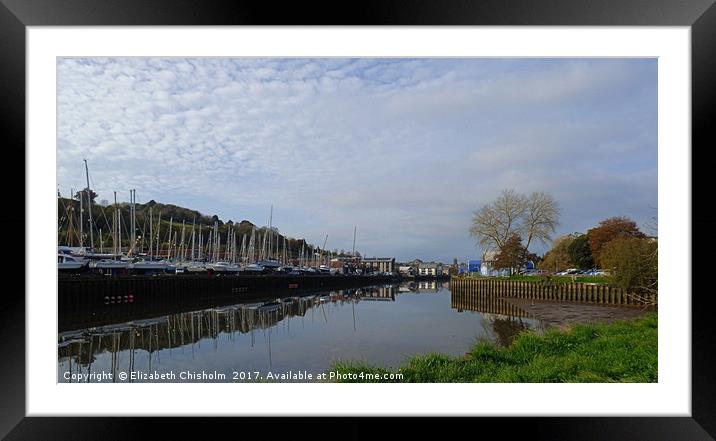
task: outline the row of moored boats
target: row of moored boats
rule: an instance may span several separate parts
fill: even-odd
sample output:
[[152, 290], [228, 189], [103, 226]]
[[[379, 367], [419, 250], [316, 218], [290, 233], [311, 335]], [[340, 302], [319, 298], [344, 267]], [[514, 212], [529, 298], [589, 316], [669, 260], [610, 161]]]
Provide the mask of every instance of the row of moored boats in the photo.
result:
[[191, 261], [183, 262], [166, 259], [158, 259], [140, 255], [135, 257], [130, 257], [123, 255], [92, 253], [83, 248], [60, 246], [58, 250], [58, 271], [63, 272], [97, 272], [108, 274], [129, 272], [134, 273], [164, 273], [175, 274], [190, 273], [251, 274], [280, 273], [295, 275], [304, 274], [333, 274], [329, 267], [323, 265], [316, 267], [281, 265], [277, 260], [264, 260], [248, 264], [243, 264], [227, 261], [206, 262], [202, 261]]

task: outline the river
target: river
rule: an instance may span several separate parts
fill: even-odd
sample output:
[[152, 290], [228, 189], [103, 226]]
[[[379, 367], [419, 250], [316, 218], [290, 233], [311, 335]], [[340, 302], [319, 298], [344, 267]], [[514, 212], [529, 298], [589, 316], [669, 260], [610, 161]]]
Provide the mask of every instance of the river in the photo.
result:
[[[554, 307], [550, 320], [541, 320], [530, 311], [535, 305], [519, 305], [504, 299], [476, 297], [468, 293], [451, 293], [448, 283], [427, 281], [324, 292], [255, 303], [228, 305], [61, 332], [58, 339], [58, 382], [140, 382], [149, 381], [186, 382], [224, 382], [265, 380], [314, 381], [337, 360], [356, 360], [395, 369], [413, 355], [437, 352], [458, 356], [464, 354], [477, 341], [484, 340], [508, 346], [516, 334], [525, 329], [541, 330], [554, 324]], [[633, 309], [593, 307], [603, 317], [631, 316], [636, 314]]]

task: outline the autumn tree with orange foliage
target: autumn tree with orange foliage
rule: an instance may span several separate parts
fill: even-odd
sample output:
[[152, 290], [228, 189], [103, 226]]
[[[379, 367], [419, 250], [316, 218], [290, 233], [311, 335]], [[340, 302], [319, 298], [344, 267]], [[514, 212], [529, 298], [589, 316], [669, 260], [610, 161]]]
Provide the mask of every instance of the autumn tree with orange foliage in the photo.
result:
[[626, 217], [613, 217], [601, 221], [597, 227], [588, 230], [587, 234], [590, 248], [594, 259], [597, 264], [602, 265], [601, 254], [605, 246], [614, 239], [631, 237], [640, 238], [646, 237], [639, 229], [636, 222]]

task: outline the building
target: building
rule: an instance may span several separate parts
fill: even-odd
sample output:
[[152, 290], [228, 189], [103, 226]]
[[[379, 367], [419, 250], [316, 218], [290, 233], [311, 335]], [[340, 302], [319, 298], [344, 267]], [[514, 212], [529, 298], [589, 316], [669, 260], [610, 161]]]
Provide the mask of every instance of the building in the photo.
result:
[[499, 270], [495, 269], [493, 266], [499, 252], [491, 250], [484, 253], [483, 258], [480, 264], [480, 269], [479, 273], [484, 276], [492, 276], [507, 275], [510, 271], [506, 269]]
[[384, 258], [375, 257], [371, 258], [363, 258], [362, 263], [365, 268], [369, 268], [376, 272], [394, 272], [395, 268], [395, 258], [390, 258], [386, 257]]
[[481, 260], [469, 260], [468, 262], [468, 266], [467, 271], [470, 273], [480, 273], [481, 271]]
[[[482, 261], [469, 261], [471, 266], [473, 262], [477, 262], [479, 268], [476, 272], [484, 276], [510, 276], [510, 269], [506, 268], [499, 269], [495, 269], [494, 266], [498, 253], [497, 251], [488, 251], [484, 253]], [[531, 261], [527, 261], [522, 269], [522, 270], [535, 268], [535, 264]], [[515, 273], [520, 270], [515, 269]], [[473, 272], [471, 268], [469, 272]]]
[[409, 266], [402, 266], [402, 265], [398, 267], [398, 270], [401, 275], [406, 275], [404, 276], [412, 275], [414, 274], [414, 270], [413, 267]]
[[418, 267], [418, 276], [436, 276], [440, 273], [441, 269], [437, 263], [420, 263]]
[[438, 283], [434, 280], [430, 281], [422, 281], [418, 282], [417, 291], [418, 293], [425, 292], [429, 292], [436, 293], [439, 291], [439, 287]]
[[360, 258], [351, 256], [344, 256], [331, 259], [329, 265], [332, 271], [335, 271], [342, 274], [349, 274], [356, 273], [360, 264]]

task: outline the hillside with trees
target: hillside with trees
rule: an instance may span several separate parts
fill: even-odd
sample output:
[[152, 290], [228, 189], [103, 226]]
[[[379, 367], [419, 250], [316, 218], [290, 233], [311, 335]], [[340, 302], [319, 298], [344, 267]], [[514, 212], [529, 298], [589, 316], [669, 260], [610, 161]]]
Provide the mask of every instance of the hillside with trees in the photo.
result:
[[[217, 223], [220, 236], [225, 238], [230, 228], [236, 236], [240, 245], [243, 235], [248, 242], [254, 228], [258, 236], [263, 236], [268, 230], [267, 226], [259, 226], [245, 219], [238, 222], [220, 219], [217, 215], [207, 215], [195, 210], [171, 204], [165, 204], [151, 200], [144, 204], [136, 203], [135, 208], [137, 247], [147, 250], [150, 232], [150, 219], [152, 224], [152, 232], [159, 240], [161, 249], [169, 245], [169, 231], [180, 232], [183, 224], [189, 233], [193, 225], [203, 235], [205, 244]], [[58, 197], [57, 211], [58, 227], [58, 244], [77, 247], [83, 245], [89, 247], [89, 214], [87, 200], [87, 189], [77, 193], [74, 199]], [[121, 243], [124, 248], [130, 247], [132, 203], [124, 202], [110, 204], [105, 201], [96, 202], [97, 194], [90, 190], [92, 200], [93, 236], [95, 248], [107, 250], [111, 247], [114, 215], [116, 209], [120, 214]], [[277, 228], [273, 226], [274, 236], [281, 248], [285, 237], [289, 258], [297, 258], [303, 247], [306, 252], [310, 250], [321, 252], [320, 247], [307, 243], [305, 239], [288, 237], [280, 233]], [[83, 238], [80, 237], [80, 218], [83, 224]]]

